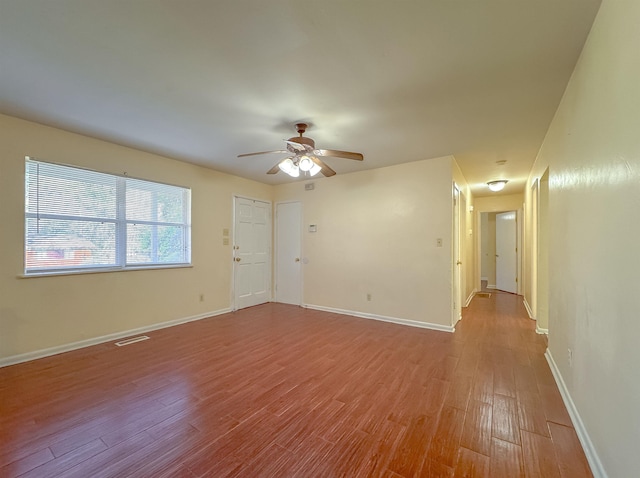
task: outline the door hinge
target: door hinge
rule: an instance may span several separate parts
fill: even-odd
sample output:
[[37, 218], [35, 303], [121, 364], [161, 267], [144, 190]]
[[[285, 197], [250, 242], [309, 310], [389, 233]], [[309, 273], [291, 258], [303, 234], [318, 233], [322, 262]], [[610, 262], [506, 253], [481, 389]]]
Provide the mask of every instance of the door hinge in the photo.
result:
[[518, 282], [518, 278], [516, 276], [515, 280], [516, 284]]

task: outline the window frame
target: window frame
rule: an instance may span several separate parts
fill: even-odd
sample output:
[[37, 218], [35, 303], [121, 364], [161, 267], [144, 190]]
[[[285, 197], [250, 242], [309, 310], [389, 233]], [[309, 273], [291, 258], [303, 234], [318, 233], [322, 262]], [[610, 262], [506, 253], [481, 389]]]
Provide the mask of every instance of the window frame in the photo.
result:
[[[135, 270], [185, 268], [192, 267], [191, 218], [191, 188], [163, 182], [134, 177], [124, 174], [108, 173], [78, 166], [41, 160], [30, 156], [25, 156], [24, 197], [23, 274], [21, 277], [31, 277], [126, 271]], [[99, 218], [95, 217], [37, 212], [29, 212], [27, 206], [27, 197], [29, 193], [29, 187], [27, 183], [27, 171], [30, 163], [46, 164], [58, 167], [90, 172], [101, 174], [115, 178], [116, 185], [115, 196], [116, 205], [115, 218]], [[94, 222], [115, 224], [115, 242], [113, 251], [115, 262], [111, 264], [75, 264], [67, 266], [53, 267], [35, 267], [27, 268], [28, 242], [28, 219], [43, 220], [63, 220], [83, 222]], [[185, 262], [157, 262], [157, 234], [151, 244], [155, 244], [156, 256], [156, 262], [127, 262], [127, 227], [132, 224], [155, 226], [156, 232], [158, 226], [178, 227], [182, 229], [182, 252]], [[183, 222], [170, 222], [135, 219], [127, 219], [127, 181], [134, 181], [138, 183], [147, 183], [151, 185], [150, 191], [158, 190], [157, 185], [180, 189], [182, 196]]]

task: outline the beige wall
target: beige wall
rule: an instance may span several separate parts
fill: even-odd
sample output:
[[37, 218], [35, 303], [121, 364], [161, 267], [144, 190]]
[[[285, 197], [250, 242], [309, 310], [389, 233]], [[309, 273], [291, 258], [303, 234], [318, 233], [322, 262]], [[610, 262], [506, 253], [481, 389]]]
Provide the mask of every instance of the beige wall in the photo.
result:
[[496, 284], [496, 261], [495, 257], [496, 251], [496, 212], [481, 212], [481, 221], [484, 225], [481, 238], [482, 245], [481, 250], [481, 256], [482, 276], [487, 278], [487, 285], [494, 288]]
[[480, 260], [481, 280], [488, 280], [490, 272], [489, 265], [488, 261], [485, 259], [488, 254], [487, 250], [490, 245], [489, 242], [489, 232], [488, 213], [480, 213], [480, 228], [479, 226], [480, 234]]
[[[240, 194], [272, 201], [272, 187], [188, 164], [13, 118], [0, 115], [0, 292], [0, 359], [155, 324], [229, 308], [231, 304], [231, 246], [222, 246], [222, 228], [232, 228], [232, 194]], [[24, 155], [48, 161], [70, 164], [106, 172], [116, 173], [190, 187], [192, 191], [192, 268], [118, 272], [34, 278], [17, 278], [23, 273], [24, 221]], [[205, 301], [200, 302], [200, 294], [204, 294]]]
[[[303, 238], [303, 254], [309, 262], [303, 266], [304, 290], [303, 302], [306, 304], [447, 326], [451, 325], [452, 265], [452, 157], [445, 157], [326, 178], [314, 179], [315, 190], [305, 191], [302, 181], [275, 187], [275, 201], [298, 200], [302, 202], [304, 227]], [[309, 224], [317, 225], [317, 233], [308, 233]], [[436, 247], [437, 238], [443, 239], [443, 247]], [[372, 301], [365, 300], [367, 293], [371, 294]]]
[[[0, 234], [0, 360], [41, 351], [181, 319], [222, 311], [232, 306], [231, 288], [232, 266], [230, 246], [222, 246], [222, 228], [232, 228], [233, 194], [268, 200], [301, 199], [306, 224], [318, 224], [317, 234], [304, 233], [304, 252], [309, 261], [304, 270], [304, 303], [446, 326], [452, 324], [452, 180], [458, 173], [452, 156], [316, 180], [316, 190], [304, 191], [304, 181], [273, 187], [170, 159], [6, 116], [0, 116], [0, 219], [3, 225]], [[192, 188], [192, 267], [188, 268], [23, 278], [24, 216], [24, 156], [46, 160], [185, 186]], [[464, 178], [456, 177], [466, 195], [468, 207], [473, 202]], [[436, 247], [436, 239], [442, 238], [442, 247]], [[365, 300], [368, 292], [373, 300]]]
[[[593, 447], [587, 442], [587, 449], [598, 472], [598, 456], [606, 475], [613, 477], [637, 476], [640, 465], [640, 381], [638, 371], [640, 360], [639, 280], [640, 256], [638, 252], [640, 191], [640, 87], [640, 64], [637, 47], [640, 43], [640, 1], [604, 0], [581, 56], [542, 147], [529, 179], [529, 184], [549, 169], [549, 232], [549, 350], [557, 366]], [[568, 349], [572, 349], [573, 359], [569, 364]], [[532, 200], [527, 189], [527, 203]]]
[[510, 195], [500, 195], [484, 197], [476, 197], [474, 201], [474, 209], [477, 213], [482, 212], [499, 212], [517, 210], [523, 207], [524, 199], [524, 194], [512, 194]]

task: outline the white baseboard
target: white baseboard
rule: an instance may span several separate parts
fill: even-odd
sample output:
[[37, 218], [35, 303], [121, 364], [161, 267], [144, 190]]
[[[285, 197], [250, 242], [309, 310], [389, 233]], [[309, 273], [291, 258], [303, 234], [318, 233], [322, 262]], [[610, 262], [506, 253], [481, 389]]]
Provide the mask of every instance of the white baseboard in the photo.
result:
[[468, 307], [471, 301], [477, 292], [478, 292], [477, 289], [474, 288], [473, 290], [467, 299], [465, 303], [464, 307]]
[[541, 328], [537, 325], [535, 330], [537, 334], [544, 335], [548, 335], [549, 331], [547, 330], [549, 329]]
[[523, 303], [525, 307], [528, 314], [529, 318], [535, 320], [535, 318], [532, 310], [526, 299], [527, 298], [523, 296]]
[[593, 474], [595, 478], [607, 478], [607, 475], [595, 449], [577, 409], [572, 399], [568, 389], [556, 364], [549, 349], [544, 353], [565, 405], [569, 414], [576, 433], [583, 448]]
[[453, 333], [456, 327], [443, 325], [398, 318], [378, 315], [363, 312], [346, 310], [310, 304], [304, 304], [303, 307], [311, 309], [353, 316], [361, 318], [370, 319], [387, 322], [403, 325], [440, 331]]
[[181, 318], [115, 333], [58, 346], [3, 358], [0, 358], [0, 368], [8, 366], [54, 355], [119, 339], [142, 333], [174, 326], [189, 322], [203, 319], [231, 312], [230, 308], [208, 312], [189, 317]]
[[495, 289], [497, 288], [495, 284], [490, 284], [492, 285], [487, 285], [487, 289]]

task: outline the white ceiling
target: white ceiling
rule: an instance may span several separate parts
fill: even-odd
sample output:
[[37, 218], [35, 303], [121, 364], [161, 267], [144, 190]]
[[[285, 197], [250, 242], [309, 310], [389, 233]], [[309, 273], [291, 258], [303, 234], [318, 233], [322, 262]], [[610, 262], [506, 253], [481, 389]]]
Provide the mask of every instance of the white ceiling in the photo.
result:
[[505, 194], [521, 191], [594, 19], [600, 0], [199, 0], [0, 0], [0, 112], [273, 184], [294, 181], [282, 173], [269, 177], [265, 173], [281, 156], [271, 155], [237, 159], [239, 153], [281, 149], [285, 138], [295, 135], [293, 124], [304, 119], [312, 125], [307, 133], [320, 148], [363, 152], [364, 163], [332, 158], [326, 159], [338, 174], [454, 154], [476, 196], [490, 195], [483, 183], [498, 178], [510, 179]]

